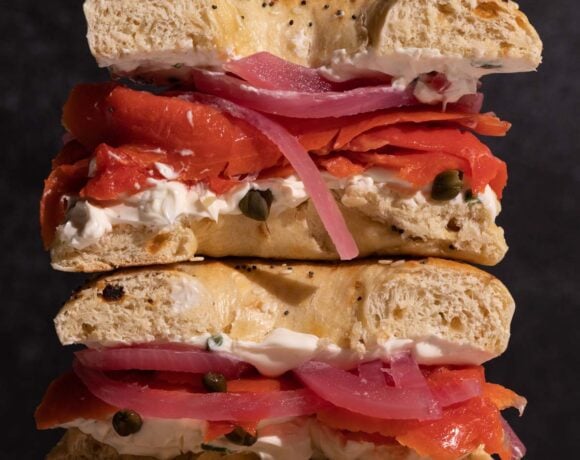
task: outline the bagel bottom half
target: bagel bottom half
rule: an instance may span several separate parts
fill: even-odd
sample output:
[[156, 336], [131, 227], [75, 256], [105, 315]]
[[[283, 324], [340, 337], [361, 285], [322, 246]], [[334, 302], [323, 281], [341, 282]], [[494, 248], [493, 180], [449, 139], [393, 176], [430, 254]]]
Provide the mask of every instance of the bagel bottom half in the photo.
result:
[[[90, 436], [83, 433], [77, 429], [69, 429], [60, 441], [48, 455], [46, 460], [159, 460], [154, 457], [145, 456], [121, 455], [112, 447], [97, 441]], [[230, 454], [215, 452], [206, 452], [197, 454], [191, 453], [182, 454], [170, 460], [260, 460], [259, 456], [252, 452], [238, 452]], [[392, 445], [376, 447], [375, 458], [382, 460], [421, 460], [421, 457], [409, 449], [403, 446]], [[464, 458], [464, 460], [492, 460], [492, 457], [481, 448]], [[314, 453], [312, 460], [336, 460], [327, 456], [319, 451]]]

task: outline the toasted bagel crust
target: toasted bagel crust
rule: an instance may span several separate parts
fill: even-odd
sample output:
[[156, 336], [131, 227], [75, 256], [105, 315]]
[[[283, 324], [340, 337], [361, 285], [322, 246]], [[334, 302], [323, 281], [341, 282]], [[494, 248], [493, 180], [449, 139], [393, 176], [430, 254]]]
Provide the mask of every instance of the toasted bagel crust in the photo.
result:
[[[89, 436], [76, 429], [69, 429], [61, 440], [49, 454], [46, 460], [157, 460], [153, 457], [125, 455], [120, 455], [110, 446], [100, 443]], [[231, 460], [258, 460], [258, 456], [253, 453], [243, 453], [225, 454], [213, 452], [207, 452], [200, 454], [184, 454], [174, 458], [173, 460], [216, 460], [220, 459]], [[412, 453], [409, 449], [401, 446], [381, 446], [381, 452], [387, 454], [387, 456], [380, 457], [384, 460], [408, 460]], [[491, 460], [491, 457], [480, 449], [476, 452], [465, 458], [465, 460]], [[416, 454], [411, 457], [417, 459]]]
[[329, 64], [337, 50], [349, 57], [362, 51], [372, 51], [380, 57], [388, 57], [402, 50], [428, 50], [444, 57], [460, 57], [480, 63], [519, 60], [519, 70], [532, 70], [540, 64], [542, 45], [538, 35], [516, 3], [504, 0], [336, 0], [330, 3], [320, 0], [299, 1], [295, 0], [278, 0], [271, 2], [254, 0], [87, 0], [84, 7], [88, 23], [88, 39], [92, 52], [101, 66], [111, 67], [114, 72], [136, 75], [153, 71], [167, 70], [175, 74], [189, 66], [215, 66], [227, 60], [266, 51], [295, 63], [315, 67]]
[[[454, 344], [474, 347], [491, 357], [499, 355], [507, 346], [514, 302], [504, 285], [491, 275], [467, 265], [438, 259], [427, 259], [418, 261], [369, 261], [350, 263], [267, 263], [255, 261], [211, 261], [126, 270], [96, 278], [74, 294], [55, 318], [57, 334], [63, 344], [85, 343], [98, 346], [118, 343], [129, 344], [153, 342], [187, 343], [191, 338], [205, 334], [227, 333], [232, 339], [262, 342], [274, 329], [283, 328], [327, 339], [344, 349], [362, 352], [385, 340], [435, 336]], [[122, 287], [122, 295], [112, 299], [105, 295], [106, 286]], [[194, 287], [192, 297], [180, 295], [189, 285]]]

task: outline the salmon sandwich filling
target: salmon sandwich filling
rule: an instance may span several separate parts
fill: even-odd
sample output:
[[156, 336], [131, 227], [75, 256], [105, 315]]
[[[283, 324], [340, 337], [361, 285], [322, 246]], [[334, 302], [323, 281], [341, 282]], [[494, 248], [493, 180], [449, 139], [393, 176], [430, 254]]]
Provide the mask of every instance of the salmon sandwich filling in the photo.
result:
[[251, 451], [263, 458], [309, 460], [316, 451], [335, 459], [354, 459], [386, 449], [406, 447], [423, 458], [457, 459], [481, 449], [489, 454], [497, 454], [503, 460], [511, 460], [521, 445], [499, 412], [510, 407], [524, 408], [525, 400], [504, 387], [486, 382], [482, 366], [421, 366], [407, 353], [397, 353], [387, 362], [379, 360], [361, 363], [348, 371], [320, 361], [309, 361], [283, 374], [264, 376], [252, 365], [219, 350], [222, 337], [209, 338], [207, 350], [175, 345], [88, 349], [76, 353], [74, 372], [66, 374], [52, 383], [36, 413], [37, 428], [75, 428], [99, 441], [115, 448], [120, 454], [151, 455], [161, 459], [173, 458], [183, 453]]
[[[66, 144], [54, 161], [41, 204], [42, 235], [47, 249], [61, 245], [80, 252], [96, 246], [120, 226], [167, 231], [182, 221], [215, 225], [233, 218], [242, 227], [247, 220], [277, 232], [276, 219], [297, 219], [301, 208], [310, 204], [313, 216], [304, 226], [324, 228], [322, 249], [292, 248], [293, 252], [305, 258], [353, 258], [359, 255], [397, 253], [397, 247], [407, 244], [407, 252], [419, 255], [443, 255], [495, 264], [506, 251], [502, 233], [493, 225], [507, 179], [506, 166], [476, 136], [503, 136], [511, 126], [490, 113], [481, 113], [482, 95], [465, 94], [454, 103], [422, 103], [413, 93], [417, 81], [401, 89], [385, 74], [338, 83], [327, 80], [315, 70], [295, 65], [263, 52], [225, 65], [228, 72], [192, 70], [189, 84], [157, 94], [135, 90], [115, 83], [76, 86], [65, 105], [63, 121], [67, 129]], [[493, 227], [501, 246], [490, 256], [480, 247], [464, 249], [451, 238], [472, 226], [477, 229], [463, 236], [463, 240], [484, 239], [481, 235]], [[246, 255], [243, 250], [225, 249], [197, 239], [197, 255]], [[356, 233], [357, 218], [385, 233], [374, 238], [364, 235], [371, 245]], [[436, 74], [420, 78], [422, 86], [444, 92], [446, 77]], [[417, 230], [417, 221], [427, 220], [427, 213], [440, 214], [440, 224], [434, 216], [430, 230]], [[275, 244], [261, 256], [278, 258], [290, 256]], [[397, 244], [380, 242], [397, 237]], [[268, 79], [262, 73], [269, 68]]]

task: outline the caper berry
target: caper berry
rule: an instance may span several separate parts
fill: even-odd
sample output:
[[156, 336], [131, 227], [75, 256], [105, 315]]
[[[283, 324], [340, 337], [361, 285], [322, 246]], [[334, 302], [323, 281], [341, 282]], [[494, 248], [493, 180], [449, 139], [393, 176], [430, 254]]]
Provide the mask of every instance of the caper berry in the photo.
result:
[[236, 426], [233, 431], [224, 436], [231, 442], [238, 445], [247, 446], [251, 446], [257, 442], [257, 436], [253, 435], [249, 433], [240, 426]]
[[438, 201], [449, 201], [456, 197], [461, 191], [463, 187], [463, 173], [458, 170], [447, 170], [437, 175], [434, 180], [431, 193], [431, 199]]
[[260, 190], [249, 190], [239, 204], [239, 208], [243, 215], [249, 218], [259, 221], [266, 221], [269, 215], [272, 202], [273, 202], [273, 193], [269, 190], [262, 191]]
[[119, 436], [125, 437], [135, 433], [139, 432], [142, 426], [143, 422], [141, 416], [136, 412], [132, 410], [126, 409], [118, 412], [114, 414], [112, 422], [113, 427], [116, 432]]
[[209, 392], [227, 392], [227, 382], [223, 374], [210, 372], [205, 374], [204, 373], [202, 380], [205, 387]]

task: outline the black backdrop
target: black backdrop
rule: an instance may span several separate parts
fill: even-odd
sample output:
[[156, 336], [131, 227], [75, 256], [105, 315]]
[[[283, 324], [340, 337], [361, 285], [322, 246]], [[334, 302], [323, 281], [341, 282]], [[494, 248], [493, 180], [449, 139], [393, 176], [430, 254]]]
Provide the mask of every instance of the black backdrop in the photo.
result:
[[[486, 106], [515, 124], [507, 138], [493, 142], [494, 151], [509, 162], [510, 180], [499, 221], [505, 228], [511, 249], [503, 263], [491, 270], [509, 286], [518, 304], [509, 351], [487, 366], [490, 379], [507, 385], [528, 397], [529, 405], [524, 418], [508, 417], [529, 448], [529, 459], [573, 458], [573, 444], [580, 434], [579, 297], [580, 280], [575, 263], [579, 250], [580, 205], [578, 197], [580, 182], [578, 107], [580, 67], [580, 17], [575, 0], [521, 0], [521, 6], [539, 30], [545, 43], [545, 60], [538, 73], [485, 78]], [[4, 360], [0, 383], [1, 429], [0, 458], [40, 459], [61, 434], [57, 432], [34, 432], [33, 410], [51, 379], [70, 367], [71, 351], [60, 347], [52, 327], [52, 317], [82, 277], [52, 271], [38, 235], [37, 210], [43, 180], [49, 170], [50, 160], [59, 147], [62, 130], [59, 125], [60, 108], [70, 88], [78, 82], [107, 79], [106, 71], [96, 69], [84, 38], [85, 29], [80, 0], [0, 0], [0, 127], [3, 144], [0, 153], [0, 261], [0, 347]]]

